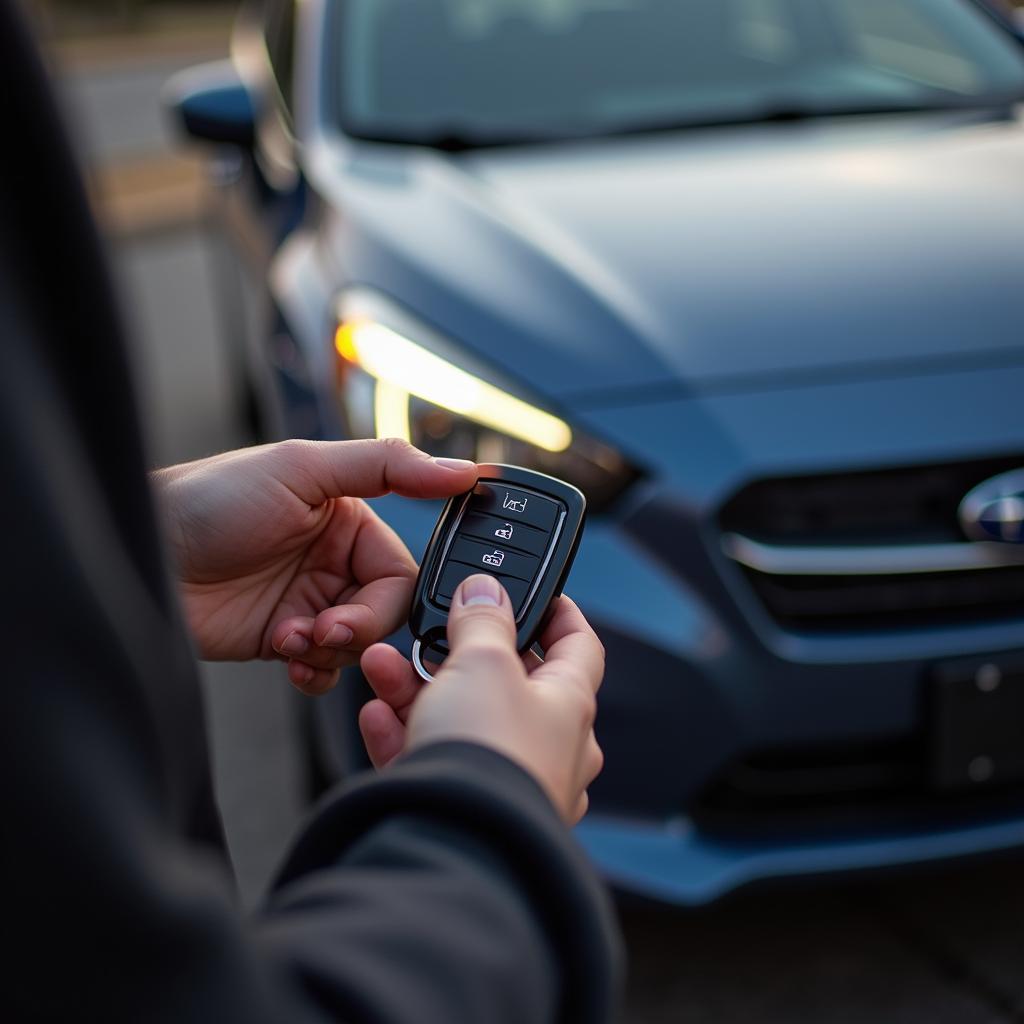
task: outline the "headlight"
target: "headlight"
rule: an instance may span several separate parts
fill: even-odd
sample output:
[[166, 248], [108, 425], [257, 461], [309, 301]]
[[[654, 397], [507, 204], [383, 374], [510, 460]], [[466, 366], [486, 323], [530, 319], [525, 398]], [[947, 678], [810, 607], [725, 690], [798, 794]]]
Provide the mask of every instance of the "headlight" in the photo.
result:
[[339, 359], [339, 389], [351, 436], [403, 437], [432, 455], [527, 466], [571, 482], [584, 492], [596, 511], [620, 494], [639, 475], [614, 449], [571, 428], [564, 420], [511, 393], [511, 386], [467, 354], [457, 352], [451, 344], [374, 293], [353, 290], [341, 300], [335, 346]]

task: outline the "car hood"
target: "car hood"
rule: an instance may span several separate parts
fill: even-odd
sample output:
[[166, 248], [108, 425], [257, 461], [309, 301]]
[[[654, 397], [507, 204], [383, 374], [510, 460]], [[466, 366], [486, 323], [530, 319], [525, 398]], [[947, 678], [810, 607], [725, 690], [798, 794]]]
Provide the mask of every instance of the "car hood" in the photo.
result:
[[742, 389], [850, 373], [903, 371], [924, 366], [1018, 359], [1024, 349], [1024, 128], [1019, 118], [994, 118], [960, 113], [771, 125], [454, 155], [369, 145], [347, 151], [342, 174], [335, 172], [334, 237], [345, 277], [384, 288], [462, 343], [550, 396], [585, 405], [647, 387]]

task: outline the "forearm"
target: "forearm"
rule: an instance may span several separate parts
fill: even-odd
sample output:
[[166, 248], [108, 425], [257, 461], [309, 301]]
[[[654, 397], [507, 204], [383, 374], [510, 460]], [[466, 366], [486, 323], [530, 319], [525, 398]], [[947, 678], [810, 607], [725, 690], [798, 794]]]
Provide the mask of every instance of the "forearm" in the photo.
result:
[[369, 777], [324, 809], [298, 844], [259, 922], [261, 933], [326, 1010], [357, 1020], [455, 1024], [459, 1021], [518, 1024], [524, 1021], [604, 1022], [612, 1017], [619, 980], [619, 943], [604, 894], [546, 797], [532, 779], [500, 755], [468, 744], [448, 743], [426, 748], [376, 778]]

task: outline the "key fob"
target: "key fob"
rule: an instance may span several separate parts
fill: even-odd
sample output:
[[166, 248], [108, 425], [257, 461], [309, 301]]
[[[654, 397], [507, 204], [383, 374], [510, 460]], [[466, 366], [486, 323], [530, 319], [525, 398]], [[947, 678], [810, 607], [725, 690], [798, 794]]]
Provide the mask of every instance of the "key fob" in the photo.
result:
[[577, 488], [558, 479], [520, 467], [482, 463], [479, 479], [473, 490], [448, 500], [422, 558], [409, 623], [414, 639], [412, 662], [418, 674], [427, 681], [432, 677], [423, 663], [424, 656], [439, 663], [447, 654], [446, 626], [451, 602], [457, 586], [468, 577], [481, 572], [495, 576], [508, 592], [515, 615], [518, 651], [524, 652], [537, 641], [552, 601], [562, 592], [582, 536], [586, 505], [585, 497]]

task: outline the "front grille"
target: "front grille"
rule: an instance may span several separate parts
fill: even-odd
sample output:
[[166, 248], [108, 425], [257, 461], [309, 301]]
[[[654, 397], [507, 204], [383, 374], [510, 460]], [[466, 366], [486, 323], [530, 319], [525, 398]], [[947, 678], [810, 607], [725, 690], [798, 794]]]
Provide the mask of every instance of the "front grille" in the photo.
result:
[[723, 529], [775, 543], [854, 544], [940, 543], [964, 539], [956, 517], [960, 502], [971, 489], [990, 478], [1024, 466], [1024, 454], [1014, 456], [943, 464], [825, 475], [768, 479], [749, 484], [723, 508], [720, 519]]
[[981, 571], [925, 574], [900, 574], [864, 577], [774, 576], [747, 570], [755, 590], [780, 624], [802, 631], [847, 627], [874, 630], [1024, 618], [1024, 567], [1011, 566]]
[[958, 520], [958, 506], [969, 491], [991, 477], [1024, 466], [1024, 456], [1017, 456], [874, 471], [762, 480], [749, 485], [724, 506], [720, 518], [728, 553], [740, 563], [757, 596], [780, 626], [802, 632], [878, 630], [1024, 618], [1024, 549], [1017, 545], [975, 544], [966, 541]]

